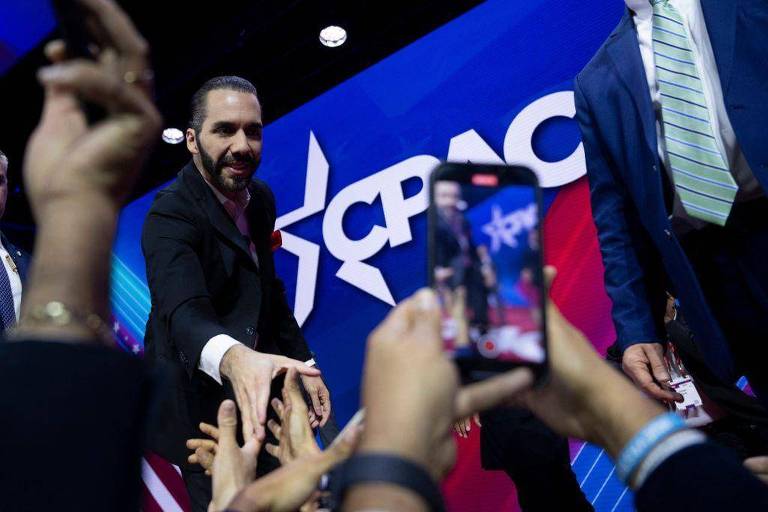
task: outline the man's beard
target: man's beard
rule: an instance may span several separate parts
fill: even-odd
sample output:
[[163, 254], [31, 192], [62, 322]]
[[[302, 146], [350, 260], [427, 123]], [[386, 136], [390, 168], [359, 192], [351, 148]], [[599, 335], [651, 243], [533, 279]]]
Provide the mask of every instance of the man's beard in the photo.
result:
[[[202, 163], [205, 169], [212, 179], [214, 186], [223, 192], [234, 193], [240, 192], [246, 188], [250, 182], [253, 174], [258, 166], [259, 161], [251, 157], [236, 157], [225, 154], [215, 162], [211, 156], [203, 147], [198, 136], [198, 147]], [[224, 167], [239, 163], [244, 163], [252, 167], [253, 171], [249, 174], [244, 176], [225, 177], [223, 173]]]

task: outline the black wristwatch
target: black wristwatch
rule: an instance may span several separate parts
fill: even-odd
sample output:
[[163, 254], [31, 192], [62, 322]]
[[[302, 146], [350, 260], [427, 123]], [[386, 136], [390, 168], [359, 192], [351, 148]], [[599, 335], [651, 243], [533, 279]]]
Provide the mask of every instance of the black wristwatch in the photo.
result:
[[334, 472], [331, 482], [332, 491], [336, 505], [340, 506], [347, 491], [351, 486], [367, 483], [381, 483], [393, 485], [407, 489], [421, 496], [428, 504], [432, 512], [444, 512], [445, 508], [441, 492], [438, 486], [426, 470], [417, 464], [397, 456], [385, 453], [367, 453], [354, 456], [349, 459]]

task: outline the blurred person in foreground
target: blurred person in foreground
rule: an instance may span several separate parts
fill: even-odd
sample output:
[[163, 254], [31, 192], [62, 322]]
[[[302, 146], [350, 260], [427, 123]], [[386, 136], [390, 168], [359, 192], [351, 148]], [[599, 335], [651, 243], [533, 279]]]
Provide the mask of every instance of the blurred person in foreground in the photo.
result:
[[[450, 428], [455, 420], [510, 401], [529, 408], [555, 431], [601, 445], [616, 462], [619, 476], [634, 489], [637, 509], [641, 511], [668, 509], [719, 511], [737, 506], [742, 510], [764, 510], [768, 505], [768, 487], [746, 470], [732, 453], [707, 441], [703, 434], [687, 429], [678, 417], [664, 412], [660, 405], [645, 397], [598, 356], [583, 335], [565, 320], [554, 305], [548, 304], [551, 374], [545, 383], [531, 389], [533, 375], [523, 368], [460, 389], [456, 368], [442, 353], [439, 308], [433, 292], [424, 289], [395, 308], [369, 337], [363, 384], [363, 403], [367, 412], [367, 425], [352, 455], [335, 473], [334, 488], [342, 510], [424, 511], [444, 509], [438, 483], [452, 467], [457, 452]], [[246, 511], [267, 510], [295, 510], [315, 492], [315, 485], [304, 485], [302, 493], [295, 481], [302, 475], [315, 483], [330, 464], [318, 467], [310, 478], [300, 459], [247, 486], [235, 481], [244, 463], [232, 432], [226, 449], [221, 442], [216, 456], [214, 470], [214, 510]], [[234, 404], [226, 402], [221, 405], [219, 420], [234, 427]], [[289, 496], [293, 499], [264, 501], [267, 496]], [[226, 498], [234, 493], [234, 498], [225, 507]]]
[[[241, 417], [243, 438], [263, 440], [273, 379], [289, 368], [296, 368], [310, 398], [316, 425], [324, 426], [331, 414], [330, 394], [314, 364], [314, 359], [287, 302], [283, 282], [276, 276], [273, 257], [276, 210], [274, 195], [266, 183], [254, 176], [261, 159], [263, 129], [260, 103], [254, 85], [237, 76], [221, 76], [205, 82], [193, 97], [186, 139], [191, 158], [173, 183], [159, 192], [152, 204], [143, 229], [142, 240], [152, 304], [145, 335], [146, 358], [170, 371], [170, 384], [164, 391], [158, 418], [148, 433], [150, 448], [181, 468], [194, 511], [204, 511], [210, 499], [210, 478], [186, 462], [185, 441], [195, 435], [199, 422], [213, 423], [221, 400], [232, 398], [237, 402]], [[264, 452], [258, 471], [266, 472], [277, 466], [275, 460]]]
[[[66, 60], [66, 46], [58, 40], [46, 46], [46, 53], [53, 64], [40, 70], [38, 77], [46, 92], [41, 119], [28, 144], [23, 171], [25, 186], [37, 225], [36, 252], [32, 262], [19, 323], [0, 348], [0, 384], [5, 392], [0, 397], [3, 420], [0, 426], [0, 447], [7, 463], [0, 465], [1, 509], [14, 511], [65, 510], [103, 510], [136, 511], [139, 507], [141, 474], [140, 457], [151, 382], [141, 360], [115, 349], [109, 324], [108, 290], [111, 248], [119, 212], [150, 149], [159, 134], [161, 119], [150, 98], [152, 84], [146, 44], [124, 13], [109, 0], [79, 0], [89, 18], [83, 22], [94, 30], [94, 60]], [[103, 108], [106, 116], [95, 125], [88, 125], [80, 99]]]
[[[30, 258], [28, 254], [9, 240], [5, 233], [0, 232], [0, 258], [2, 262], [2, 269], [0, 269], [0, 334], [13, 327], [17, 322], [20, 314], [23, 285], [25, 281]], [[9, 162], [7, 156], [0, 149], [0, 219], [4, 215], [8, 196], [8, 168]]]

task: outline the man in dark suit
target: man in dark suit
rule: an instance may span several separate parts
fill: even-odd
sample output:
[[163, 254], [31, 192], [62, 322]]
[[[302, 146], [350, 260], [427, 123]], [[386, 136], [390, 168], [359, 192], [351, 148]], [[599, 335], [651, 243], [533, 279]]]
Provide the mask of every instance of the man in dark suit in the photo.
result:
[[[25, 280], [30, 257], [27, 253], [10, 242], [4, 233], [0, 232], [0, 258], [2, 262], [2, 269], [0, 269], [0, 333], [4, 333], [6, 329], [14, 326], [19, 318], [23, 284]], [[0, 150], [0, 218], [4, 215], [8, 194], [8, 181], [7, 176], [8, 160], [6, 155]]]
[[743, 371], [763, 404], [768, 404], [768, 270], [763, 259], [768, 250], [768, 146], [765, 142], [764, 123], [768, 115], [768, 4], [746, 0], [626, 0], [627, 9], [619, 25], [575, 80], [577, 116], [584, 142], [593, 208], [603, 258], [607, 291], [613, 302], [613, 316], [625, 372], [648, 393], [658, 399], [681, 399], [663, 385], [670, 379], [663, 362], [662, 331], [665, 290], [678, 297], [704, 360], [719, 379], [732, 383]]
[[[149, 431], [150, 448], [180, 466], [195, 510], [205, 510], [210, 500], [210, 479], [186, 463], [185, 439], [198, 437], [198, 422], [214, 423], [219, 405], [224, 398], [234, 398], [240, 409], [243, 437], [263, 439], [272, 379], [289, 367], [296, 367], [313, 402], [313, 410], [323, 425], [330, 414], [329, 393], [319, 376], [306, 343], [286, 301], [283, 284], [275, 275], [272, 251], [272, 238], [276, 213], [274, 196], [265, 183], [252, 177], [260, 161], [262, 141], [261, 108], [253, 84], [239, 77], [220, 77], [207, 81], [192, 99], [192, 120], [185, 136], [193, 160], [182, 169], [174, 183], [159, 192], [145, 222], [142, 241], [152, 302], [145, 338], [147, 358], [172, 370], [159, 418]], [[267, 468], [267, 461], [261, 460], [260, 470]]]

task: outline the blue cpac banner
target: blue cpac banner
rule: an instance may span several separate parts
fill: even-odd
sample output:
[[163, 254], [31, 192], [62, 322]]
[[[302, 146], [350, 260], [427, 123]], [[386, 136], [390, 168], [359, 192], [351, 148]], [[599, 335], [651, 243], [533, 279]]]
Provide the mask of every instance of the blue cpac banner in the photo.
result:
[[[276, 254], [277, 271], [286, 282], [289, 298], [333, 393], [337, 419], [343, 424], [358, 407], [360, 377], [366, 336], [395, 303], [426, 283], [426, 175], [442, 160], [525, 164], [536, 171], [546, 191], [547, 205], [555, 199], [559, 188], [585, 175], [584, 155], [574, 117], [572, 81], [617, 23], [625, 6], [622, 1], [574, 0], [490, 0], [273, 123], [265, 129], [263, 162], [257, 174], [271, 185], [279, 202], [277, 227], [283, 231], [284, 248]], [[126, 335], [142, 339], [149, 303], [138, 237], [154, 192], [128, 206], [123, 215], [116, 245], [113, 302], [116, 317]], [[608, 464], [597, 485], [611, 469]]]

